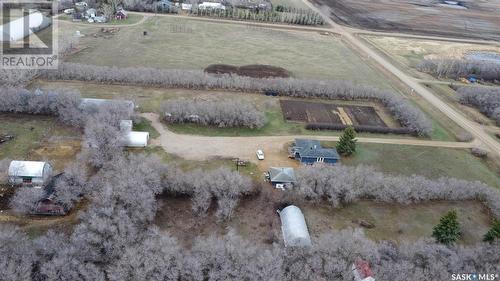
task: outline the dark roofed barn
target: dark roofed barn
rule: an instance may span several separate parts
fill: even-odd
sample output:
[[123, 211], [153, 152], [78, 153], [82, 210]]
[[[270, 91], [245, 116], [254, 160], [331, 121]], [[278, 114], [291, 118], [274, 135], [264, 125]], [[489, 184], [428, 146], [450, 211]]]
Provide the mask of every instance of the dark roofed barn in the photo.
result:
[[34, 211], [33, 210], [33, 214], [40, 215], [65, 215], [69, 210], [63, 206], [55, 200], [55, 184], [58, 178], [64, 174], [60, 173], [52, 178], [52, 179], [44, 188], [44, 195], [42, 199], [38, 202]]
[[323, 148], [318, 140], [296, 139], [295, 144], [291, 149], [292, 156], [303, 164], [325, 163], [333, 165], [337, 163], [341, 159], [335, 148]]

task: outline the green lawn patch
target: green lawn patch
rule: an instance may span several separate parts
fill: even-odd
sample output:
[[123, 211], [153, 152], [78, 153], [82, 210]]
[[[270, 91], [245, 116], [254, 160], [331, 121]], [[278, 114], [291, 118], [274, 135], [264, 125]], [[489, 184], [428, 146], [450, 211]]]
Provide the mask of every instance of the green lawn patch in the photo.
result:
[[156, 129], [151, 125], [151, 121], [141, 117], [138, 122], [134, 122], [133, 126], [133, 130], [136, 131], [138, 131], [149, 132], [150, 138], [153, 139], [154, 139], [160, 136], [160, 135]]
[[[432, 178], [436, 178], [446, 176], [472, 181], [477, 180], [485, 183], [493, 187], [500, 188], [500, 180], [498, 167], [494, 167], [482, 160], [471, 155], [469, 151], [464, 149], [457, 149], [402, 145], [374, 144], [366, 144], [358, 143], [357, 147], [357, 151], [352, 157], [344, 158], [340, 161], [346, 165], [358, 165], [363, 164], [373, 166], [380, 171], [393, 174], [411, 175], [416, 174]], [[334, 145], [330, 141], [329, 146]]]

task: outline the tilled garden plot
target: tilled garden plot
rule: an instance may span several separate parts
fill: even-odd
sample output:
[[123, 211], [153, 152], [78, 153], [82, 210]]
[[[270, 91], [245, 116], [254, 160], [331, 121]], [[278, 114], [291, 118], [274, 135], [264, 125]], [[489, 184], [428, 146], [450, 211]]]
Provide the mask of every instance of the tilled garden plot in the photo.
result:
[[291, 121], [311, 123], [334, 124], [360, 126], [366, 126], [387, 127], [387, 126], [377, 113], [373, 107], [369, 106], [341, 105], [325, 103], [309, 102], [290, 100], [280, 100], [282, 111], [285, 119]]

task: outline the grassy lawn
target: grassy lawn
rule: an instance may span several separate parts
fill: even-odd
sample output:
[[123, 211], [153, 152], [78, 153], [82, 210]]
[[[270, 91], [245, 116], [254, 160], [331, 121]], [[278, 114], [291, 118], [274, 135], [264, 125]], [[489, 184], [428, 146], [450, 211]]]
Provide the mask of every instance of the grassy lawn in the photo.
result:
[[352, 221], [362, 220], [375, 224], [374, 228], [364, 229], [366, 236], [374, 240], [387, 240], [412, 242], [424, 238], [431, 238], [432, 228], [438, 223], [441, 216], [453, 209], [457, 210], [462, 234], [458, 244], [473, 244], [481, 241], [483, 236], [489, 229], [491, 221], [486, 209], [481, 203], [469, 201], [457, 202], [434, 202], [406, 205], [378, 203], [369, 201], [361, 201], [341, 208], [335, 209], [325, 204], [300, 206], [303, 212], [313, 239], [322, 233], [349, 228], [360, 227]]
[[[231, 159], [214, 158], [209, 161], [196, 161], [186, 160], [175, 155], [165, 152], [164, 149], [159, 146], [148, 146], [146, 149], [137, 150], [137, 153], [145, 153], [148, 155], [155, 155], [159, 157], [166, 163], [174, 165], [185, 171], [197, 169], [201, 169], [206, 170], [216, 169], [220, 167], [227, 167], [232, 170], [236, 170], [236, 166], [235, 162]], [[262, 175], [255, 164], [249, 162], [246, 166], [239, 166], [238, 171], [242, 174], [248, 176], [258, 182], [262, 182]]]
[[148, 120], [144, 118], [139, 118], [141, 119], [138, 122], [134, 122], [133, 127], [133, 129], [134, 131], [138, 131], [149, 132], [150, 138], [154, 139], [160, 136], [160, 135], [156, 129], [151, 125], [151, 121]]
[[[440, 148], [400, 145], [372, 144], [363, 144], [359, 143], [357, 146], [357, 151], [355, 155], [351, 157], [342, 159], [341, 162], [346, 165], [358, 165], [363, 164], [373, 166], [380, 171], [393, 174], [411, 175], [416, 173], [431, 178], [435, 178], [446, 176], [473, 181], [474, 180], [481, 181], [493, 187], [500, 188], [500, 170], [497, 165], [494, 166], [470, 154], [468, 150], [460, 149]], [[331, 142], [325, 142], [326, 145], [331, 146], [335, 144]]]
[[14, 139], [0, 145], [0, 159], [5, 158], [23, 160], [45, 160], [50, 161], [56, 171], [61, 171], [68, 162], [72, 161], [80, 149], [80, 137], [81, 133], [70, 127], [59, 124], [53, 117], [45, 116], [37, 116], [17, 114], [0, 114], [0, 135], [13, 135]]
[[55, 122], [54, 118], [48, 117], [38, 116], [34, 119], [33, 116], [22, 115], [0, 114], [0, 135], [13, 135], [14, 139], [0, 145], [0, 159], [6, 158], [13, 159], [24, 159], [31, 150], [39, 146], [43, 137], [50, 131], [52, 126], [54, 126]]
[[[137, 26], [123, 28], [110, 39], [87, 36], [80, 39], [80, 45], [90, 47], [67, 59], [71, 62], [100, 65], [112, 65], [120, 67], [132, 67], [141, 66], [163, 68], [202, 69], [213, 63], [222, 63], [238, 65], [251, 64], [265, 64], [283, 67], [292, 72], [295, 77], [303, 78], [348, 80], [357, 83], [375, 86], [381, 88], [390, 88], [383, 76], [371, 68], [338, 38], [311, 32], [289, 31], [250, 27], [233, 24], [227, 24], [200, 22], [186, 18], [152, 17], [144, 23]], [[73, 32], [78, 28], [84, 34], [96, 33], [97, 29], [83, 28], [69, 24], [60, 24], [61, 32]], [[148, 36], [143, 36], [144, 30], [148, 31]], [[116, 48], [116, 46], [127, 46], [127, 48]]]

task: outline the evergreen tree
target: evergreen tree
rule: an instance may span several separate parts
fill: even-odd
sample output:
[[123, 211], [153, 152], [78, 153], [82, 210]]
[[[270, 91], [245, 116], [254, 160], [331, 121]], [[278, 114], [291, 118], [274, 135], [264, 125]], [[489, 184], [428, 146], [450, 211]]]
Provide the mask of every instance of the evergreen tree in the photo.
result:
[[338, 152], [343, 155], [348, 156], [354, 153], [356, 149], [356, 133], [353, 127], [351, 126], [350, 126], [345, 129], [336, 146]]
[[483, 241], [488, 242], [492, 242], [496, 239], [500, 239], [500, 220], [496, 219], [496, 221], [495, 219], [491, 228], [484, 236]]
[[455, 242], [459, 239], [460, 235], [460, 227], [457, 216], [457, 212], [453, 209], [441, 218], [439, 224], [434, 227], [432, 235], [436, 240], [437, 242], [445, 244], [451, 244]]

